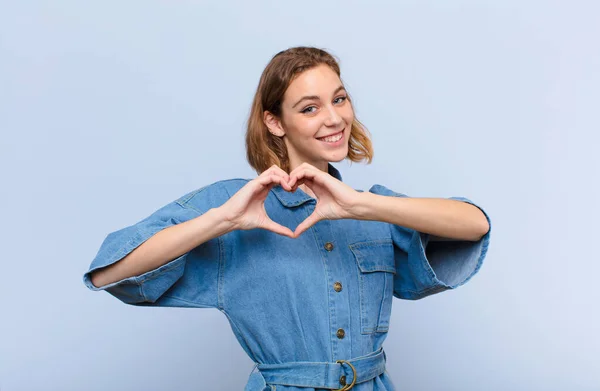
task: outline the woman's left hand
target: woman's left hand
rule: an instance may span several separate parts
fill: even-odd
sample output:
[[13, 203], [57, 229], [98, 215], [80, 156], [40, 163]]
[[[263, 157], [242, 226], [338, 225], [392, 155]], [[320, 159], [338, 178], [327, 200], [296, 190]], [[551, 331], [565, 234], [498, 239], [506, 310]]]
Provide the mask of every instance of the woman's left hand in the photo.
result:
[[361, 193], [357, 191], [325, 172], [307, 163], [303, 163], [292, 171], [289, 175], [290, 179], [289, 184], [294, 192], [300, 184], [305, 184], [315, 194], [317, 201], [314, 212], [295, 228], [294, 237], [297, 237], [310, 227], [319, 221], [327, 219], [332, 220], [338, 219], [355, 218], [355, 214], [353, 210], [357, 205]]

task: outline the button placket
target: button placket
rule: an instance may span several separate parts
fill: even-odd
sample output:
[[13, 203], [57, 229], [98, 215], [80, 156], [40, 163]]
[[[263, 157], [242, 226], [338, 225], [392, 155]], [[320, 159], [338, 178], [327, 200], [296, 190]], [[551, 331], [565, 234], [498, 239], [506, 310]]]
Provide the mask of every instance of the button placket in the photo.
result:
[[[315, 238], [321, 251], [327, 281], [328, 301], [330, 308], [330, 318], [332, 353], [332, 357], [348, 357], [351, 353], [351, 341], [350, 336], [345, 337], [345, 330], [339, 331], [341, 326], [346, 326], [350, 324], [350, 313], [348, 300], [347, 296], [342, 288], [342, 283], [347, 273], [347, 264], [341, 257], [344, 252], [344, 248], [337, 248], [336, 239], [337, 230], [333, 225], [337, 223], [326, 219], [313, 226], [315, 233]], [[344, 337], [337, 337], [343, 333]]]
[[[343, 328], [339, 328], [336, 333], [336, 335], [339, 339], [343, 339], [345, 336], [345, 331]], [[338, 281], [334, 283], [334, 290], [339, 293], [342, 289], [342, 284]], [[332, 251], [334, 247], [332, 243], [330, 242], [326, 242], [324, 246], [325, 249], [330, 252]], [[343, 377], [343, 378], [345, 382], [345, 377]]]

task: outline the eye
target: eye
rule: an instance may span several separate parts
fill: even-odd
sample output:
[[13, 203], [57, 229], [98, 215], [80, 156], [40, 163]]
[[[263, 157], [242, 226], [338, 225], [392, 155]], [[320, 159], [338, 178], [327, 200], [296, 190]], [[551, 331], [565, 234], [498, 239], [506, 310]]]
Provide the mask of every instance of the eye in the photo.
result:
[[301, 113], [312, 113], [315, 111], [310, 111], [308, 110], [312, 108], [316, 109], [316, 107], [314, 106], [308, 106], [308, 107], [302, 110]]
[[337, 98], [334, 101], [334, 102], [339, 100], [339, 103], [341, 103], [347, 99], [347, 97], [345, 96], [341, 96]]

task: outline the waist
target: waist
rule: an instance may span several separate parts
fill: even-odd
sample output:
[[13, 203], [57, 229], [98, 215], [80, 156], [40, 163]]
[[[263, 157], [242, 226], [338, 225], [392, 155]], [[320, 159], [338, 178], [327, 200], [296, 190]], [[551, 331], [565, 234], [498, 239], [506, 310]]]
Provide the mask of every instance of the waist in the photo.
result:
[[338, 360], [334, 362], [292, 362], [277, 364], [257, 364], [256, 368], [260, 371], [267, 384], [302, 387], [335, 389], [340, 390], [349, 390], [355, 385], [372, 379], [384, 373], [386, 357], [382, 347], [376, 351], [360, 357], [345, 360]]

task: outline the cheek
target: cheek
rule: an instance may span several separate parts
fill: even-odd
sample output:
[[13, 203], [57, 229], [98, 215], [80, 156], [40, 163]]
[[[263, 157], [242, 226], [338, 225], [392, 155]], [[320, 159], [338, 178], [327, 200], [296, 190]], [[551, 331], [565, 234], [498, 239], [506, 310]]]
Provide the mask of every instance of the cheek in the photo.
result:
[[322, 124], [322, 120], [318, 117], [307, 117], [303, 118], [297, 122], [297, 126], [298, 132], [302, 134], [307, 137], [313, 137], [316, 132], [318, 131]]
[[344, 117], [347, 123], [352, 123], [354, 119], [354, 113], [353, 109], [351, 105], [348, 105], [348, 106], [344, 113]]
[[353, 117], [354, 116], [354, 112], [352, 104], [350, 101], [347, 101], [347, 104], [343, 106], [344, 112], [347, 116]]
[[304, 118], [298, 117], [288, 122], [287, 126], [287, 130], [293, 138], [312, 138], [319, 128], [319, 122], [318, 118]]

